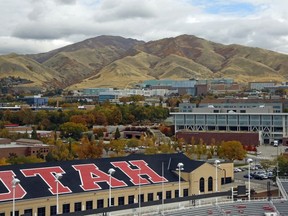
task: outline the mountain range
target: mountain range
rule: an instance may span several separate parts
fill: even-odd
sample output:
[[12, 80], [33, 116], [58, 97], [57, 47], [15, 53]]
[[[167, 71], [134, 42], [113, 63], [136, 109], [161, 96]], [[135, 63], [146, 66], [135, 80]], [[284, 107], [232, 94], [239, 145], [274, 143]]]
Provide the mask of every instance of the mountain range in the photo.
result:
[[18, 84], [21, 86], [32, 87], [38, 87], [48, 89], [54, 88], [71, 89], [75, 89], [99, 87], [115, 87], [120, 88], [131, 87], [135, 84], [145, 80], [158, 79], [173, 79], [177, 80], [192, 79], [231, 78], [238, 82], [261, 81], [271, 81], [282, 82], [287, 80], [288, 76], [288, 55], [275, 52], [263, 49], [238, 45], [234, 44], [230, 45], [225, 45], [213, 42], [191, 35], [182, 35], [175, 37], [146, 42], [133, 39], [116, 36], [100, 36], [86, 40], [44, 53], [24, 55], [12, 54], [0, 56], [0, 78], [11, 77], [20, 77], [28, 82]]

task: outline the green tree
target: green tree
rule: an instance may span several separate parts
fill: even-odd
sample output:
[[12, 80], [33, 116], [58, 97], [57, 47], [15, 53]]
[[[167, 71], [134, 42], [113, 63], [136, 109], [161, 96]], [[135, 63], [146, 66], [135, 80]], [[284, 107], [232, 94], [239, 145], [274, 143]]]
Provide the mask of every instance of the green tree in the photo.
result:
[[73, 139], [78, 140], [81, 138], [83, 132], [86, 132], [88, 130], [87, 127], [80, 123], [69, 122], [63, 123], [65, 124], [60, 125], [59, 129], [61, 133], [62, 136], [66, 138], [72, 137]]
[[121, 136], [120, 132], [118, 127], [117, 126], [114, 137], [116, 140], [120, 138]]
[[32, 129], [31, 135], [31, 139], [38, 139], [37, 131], [36, 130], [34, 126]]

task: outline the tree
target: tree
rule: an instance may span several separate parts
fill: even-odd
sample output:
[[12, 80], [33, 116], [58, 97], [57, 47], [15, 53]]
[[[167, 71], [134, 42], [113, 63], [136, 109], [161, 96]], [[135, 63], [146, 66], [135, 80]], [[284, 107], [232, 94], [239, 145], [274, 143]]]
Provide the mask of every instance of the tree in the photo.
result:
[[126, 141], [122, 139], [117, 139], [119, 140], [111, 140], [110, 145], [112, 151], [114, 151], [117, 155], [118, 157], [120, 153], [121, 156], [124, 152], [124, 149], [126, 145]]
[[11, 164], [9, 163], [8, 163], [6, 158], [1, 158], [0, 161], [0, 166], [9, 165]]
[[237, 141], [229, 141], [225, 142], [222, 142], [220, 149], [219, 156], [221, 158], [227, 159], [231, 161], [238, 160], [242, 160], [245, 158], [246, 154], [246, 152], [241, 142]]
[[162, 144], [159, 146], [159, 151], [163, 153], [173, 153], [174, 151], [171, 145], [166, 143]]
[[145, 154], [156, 154], [158, 152], [157, 147], [153, 146], [149, 146], [149, 147], [145, 149]]
[[107, 132], [107, 128], [103, 127], [99, 128], [94, 128], [93, 130], [93, 134], [95, 134], [97, 139], [99, 139], [103, 137], [104, 137], [104, 132]]
[[267, 159], [262, 159], [264, 160], [260, 160], [260, 164], [266, 172], [267, 172], [269, 168], [273, 165], [275, 165], [275, 162]]
[[71, 137], [76, 140], [79, 140], [81, 137], [83, 132], [86, 132], [88, 130], [87, 127], [80, 123], [68, 122], [65, 123], [61, 125], [60, 125], [59, 129], [61, 132], [62, 136], [66, 138]]
[[22, 156], [15, 156], [17, 157], [13, 157], [7, 158], [9, 159], [5, 161], [9, 163], [10, 164], [22, 164], [33, 163], [37, 163], [46, 162], [43, 159], [39, 158], [38, 158], [35, 156], [26, 156], [28, 157]]
[[81, 144], [78, 146], [77, 151], [78, 157], [81, 159], [90, 159], [101, 158], [103, 153], [103, 141], [97, 141], [99, 142], [93, 141], [89, 141], [88, 137], [86, 136], [81, 139]]
[[69, 146], [63, 143], [62, 140], [57, 140], [56, 143], [52, 149], [52, 150], [46, 157], [46, 161], [63, 161], [70, 160], [74, 159], [73, 155], [69, 153]]
[[31, 135], [31, 139], [38, 139], [37, 131], [36, 130], [34, 126], [32, 129]]
[[138, 147], [140, 144], [140, 140], [135, 139], [137, 138], [133, 138], [129, 140], [128, 139], [127, 146], [127, 147], [132, 148]]
[[120, 138], [121, 136], [120, 132], [118, 127], [117, 126], [114, 137], [116, 140]]

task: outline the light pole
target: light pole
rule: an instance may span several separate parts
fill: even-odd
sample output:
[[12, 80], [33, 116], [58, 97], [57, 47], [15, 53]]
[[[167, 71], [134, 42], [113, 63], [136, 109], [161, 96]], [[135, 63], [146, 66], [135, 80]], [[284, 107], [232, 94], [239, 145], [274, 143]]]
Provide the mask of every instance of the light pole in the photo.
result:
[[63, 175], [60, 173], [56, 173], [55, 178], [56, 178], [55, 182], [56, 180], [56, 213], [59, 214], [59, 193], [58, 189], [59, 181], [62, 177]]
[[251, 163], [254, 161], [250, 158], [247, 159], [248, 167], [248, 199], [250, 202], [251, 196], [251, 190], [250, 186], [251, 178], [250, 179], [251, 175], [250, 177], [251, 167]]
[[11, 181], [12, 185], [12, 193], [13, 197], [12, 204], [13, 205], [12, 210], [12, 216], [15, 216], [15, 192], [16, 184], [17, 186], [20, 182], [20, 180], [16, 178], [13, 178], [12, 183]]
[[[218, 190], [218, 165], [220, 162], [220, 161], [216, 159], [214, 162], [216, 170], [216, 174], [215, 185], [215, 191], [217, 194]], [[216, 197], [216, 204], [218, 202], [217, 195]]]
[[138, 175], [139, 179], [138, 177], [139, 182], [138, 197], [138, 203], [139, 211], [138, 215], [141, 216], [141, 167], [139, 164], [139, 171]]
[[111, 207], [111, 180], [112, 176], [115, 172], [115, 169], [111, 168], [108, 170], [109, 178], [109, 207]]
[[216, 177], [215, 181], [216, 185], [215, 186], [215, 192], [218, 192], [218, 164], [221, 162], [219, 160], [215, 160], [214, 162], [216, 169]]
[[[177, 164], [177, 167], [179, 168], [175, 169], [179, 171], [178, 176], [179, 174], [179, 180], [178, 178], [179, 182], [179, 186], [178, 184], [179, 188], [179, 190], [178, 194], [180, 199], [181, 195], [181, 170], [184, 170], [184, 164], [180, 162], [180, 163]], [[179, 203], [179, 208], [180, 206], [180, 201]]]

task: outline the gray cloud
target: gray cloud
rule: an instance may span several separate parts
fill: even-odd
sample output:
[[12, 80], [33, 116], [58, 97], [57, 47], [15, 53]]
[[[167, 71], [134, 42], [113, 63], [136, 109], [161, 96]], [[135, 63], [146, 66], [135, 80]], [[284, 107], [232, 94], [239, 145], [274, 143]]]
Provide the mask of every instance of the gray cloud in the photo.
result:
[[56, 3], [67, 5], [72, 5], [76, 4], [76, 0], [55, 0]]
[[[239, 17], [238, 13], [221, 14], [205, 12], [205, 7], [193, 4], [196, 0], [90, 0], [55, 0], [51, 1], [41, 0], [32, 0], [28, 1], [18, 0], [1, 0], [0, 17], [1, 21], [0, 38], [0, 53], [16, 52], [20, 53], [43, 52], [82, 40], [100, 35], [117, 35], [146, 41], [186, 34], [195, 35], [213, 41], [226, 44], [240, 44], [274, 50], [280, 52], [288, 53], [288, 18], [287, 9], [288, 1], [278, 0], [234, 0], [230, 2], [248, 3], [255, 7], [251, 14], [247, 13]], [[228, 4], [226, 0], [217, 0]]]

